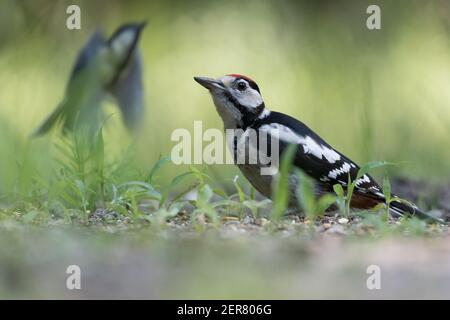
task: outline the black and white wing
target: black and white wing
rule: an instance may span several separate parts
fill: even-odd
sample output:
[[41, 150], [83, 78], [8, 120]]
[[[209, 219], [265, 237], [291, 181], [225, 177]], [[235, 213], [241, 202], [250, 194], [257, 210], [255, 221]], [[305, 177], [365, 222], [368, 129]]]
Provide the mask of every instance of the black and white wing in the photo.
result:
[[[258, 122], [259, 129], [269, 133], [273, 130], [277, 130], [280, 150], [282, 150], [290, 144], [297, 144], [298, 147], [295, 154], [294, 165], [302, 170], [317, 181], [319, 185], [331, 192], [334, 184], [340, 184], [346, 189], [349, 175], [352, 180], [356, 179], [358, 172], [360, 168], [353, 161], [334, 149], [327, 143], [304, 124], [292, 117], [276, 112], [272, 112]], [[379, 202], [384, 201], [384, 196], [375, 180], [370, 175], [366, 174], [356, 181], [356, 188], [355, 193], [360, 193], [371, 200], [366, 207], [373, 206], [373, 202]]]
[[[298, 144], [294, 160], [294, 165], [302, 170], [310, 176], [315, 179], [319, 187], [322, 187], [324, 192], [333, 192], [333, 185], [340, 184], [346, 189], [349, 175], [352, 181], [355, 181], [360, 168], [353, 161], [334, 149], [304, 124], [292, 117], [276, 112], [271, 112], [257, 122], [257, 127], [261, 130], [266, 131], [270, 134], [271, 130], [278, 129], [280, 152], [290, 144]], [[368, 209], [373, 207], [380, 203], [385, 203], [385, 197], [381, 189], [375, 180], [369, 174], [365, 174], [356, 181], [356, 186], [352, 197], [351, 204], [352, 208]], [[396, 216], [401, 216], [405, 214], [412, 215], [416, 215], [420, 218], [437, 222], [442, 223], [442, 220], [421, 211], [418, 207], [411, 203], [399, 202], [395, 201], [390, 204], [391, 213]]]

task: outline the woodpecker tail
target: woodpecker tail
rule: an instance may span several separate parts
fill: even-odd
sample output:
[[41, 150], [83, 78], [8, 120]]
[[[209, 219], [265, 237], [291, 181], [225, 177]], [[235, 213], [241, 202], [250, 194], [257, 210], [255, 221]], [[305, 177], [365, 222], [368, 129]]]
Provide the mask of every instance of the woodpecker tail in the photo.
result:
[[393, 200], [390, 204], [390, 209], [391, 213], [395, 216], [402, 216], [406, 215], [411, 216], [417, 216], [418, 218], [432, 222], [445, 223], [442, 219], [433, 216], [420, 210], [418, 207], [413, 204], [409, 204], [404, 202], [394, 201]]

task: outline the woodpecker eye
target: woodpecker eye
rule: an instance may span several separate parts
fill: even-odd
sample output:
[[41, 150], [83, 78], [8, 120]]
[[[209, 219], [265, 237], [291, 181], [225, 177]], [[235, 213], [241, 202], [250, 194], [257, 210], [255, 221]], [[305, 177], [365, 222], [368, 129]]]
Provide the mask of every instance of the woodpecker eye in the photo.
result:
[[237, 88], [239, 91], [243, 91], [247, 88], [247, 84], [243, 81], [237, 83]]

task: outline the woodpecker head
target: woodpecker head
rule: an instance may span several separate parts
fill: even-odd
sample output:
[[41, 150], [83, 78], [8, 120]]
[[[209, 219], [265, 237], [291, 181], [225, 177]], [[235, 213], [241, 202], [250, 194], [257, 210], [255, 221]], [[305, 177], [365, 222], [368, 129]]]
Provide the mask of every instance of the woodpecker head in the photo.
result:
[[145, 26], [146, 22], [140, 23], [132, 23], [123, 25], [117, 29], [107, 42], [113, 59], [115, 63], [120, 69], [127, 65], [128, 61], [133, 53], [139, 39], [140, 34], [142, 30]]
[[253, 122], [263, 113], [265, 106], [257, 84], [248, 77], [236, 74], [230, 74], [217, 79], [213, 79], [204, 77], [193, 77], [197, 82], [209, 90], [217, 110], [223, 121], [226, 128], [232, 128], [245, 127], [249, 125]]

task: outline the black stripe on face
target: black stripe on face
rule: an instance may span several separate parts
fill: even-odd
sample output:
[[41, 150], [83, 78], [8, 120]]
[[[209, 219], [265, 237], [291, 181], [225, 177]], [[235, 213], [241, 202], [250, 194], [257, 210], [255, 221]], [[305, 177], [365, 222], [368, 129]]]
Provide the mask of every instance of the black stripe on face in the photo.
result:
[[249, 81], [247, 80], [249, 84], [250, 87], [255, 90], [259, 93], [260, 93], [260, 91], [258, 85], [253, 81]]
[[259, 116], [263, 111], [265, 107], [265, 106], [264, 102], [254, 108], [248, 108], [239, 103], [239, 101], [230, 93], [231, 92], [225, 91], [225, 95], [230, 103], [238, 109], [242, 116], [243, 128], [246, 128], [254, 123]]
[[254, 81], [249, 78], [239, 77], [241, 78], [236, 78], [235, 82], [242, 80], [246, 81], [248, 83], [249, 87], [255, 90], [259, 93], [260, 93], [259, 87], [258, 86]]
[[239, 103], [239, 102], [230, 92], [226, 91], [225, 90], [225, 94], [229, 102], [233, 104], [240, 112], [240, 113], [244, 115], [249, 112], [248, 108], [245, 107]]
[[265, 106], [264, 102], [263, 102], [258, 106], [256, 108], [256, 114], [259, 116], [264, 110]]

